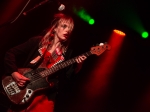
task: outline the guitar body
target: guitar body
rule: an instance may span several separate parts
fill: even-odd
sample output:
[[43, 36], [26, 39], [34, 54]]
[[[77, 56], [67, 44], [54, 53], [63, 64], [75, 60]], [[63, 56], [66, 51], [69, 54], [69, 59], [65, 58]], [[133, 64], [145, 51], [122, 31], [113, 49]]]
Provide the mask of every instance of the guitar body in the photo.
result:
[[[11, 76], [6, 76], [2, 81], [2, 85], [6, 95], [8, 98], [16, 107], [18, 109], [21, 107], [26, 107], [26, 105], [30, 104], [31, 99], [34, 97], [32, 97], [35, 93], [39, 93], [36, 91], [44, 90], [53, 87], [54, 83], [53, 76], [49, 78], [51, 79], [49, 81], [47, 77], [66, 67], [70, 66], [72, 64], [76, 63], [76, 58], [78, 57], [73, 57], [75, 58], [69, 59], [69, 60], [58, 63], [55, 65], [47, 69], [45, 68], [38, 68], [34, 70], [32, 69], [26, 68], [20, 69], [17, 71], [26, 77], [30, 79], [30, 80], [26, 85], [25, 87], [21, 88], [20, 88]], [[91, 50], [81, 55], [85, 55], [87, 57], [94, 54], [98, 55], [98, 56], [104, 52], [105, 50], [110, 49], [110, 46], [107, 44], [99, 44], [98, 46], [94, 47], [91, 48]], [[34, 105], [34, 100], [36, 104], [37, 101], [34, 99], [33, 103], [31, 105], [33, 104]], [[40, 98], [43, 99], [46, 97], [42, 98], [43, 96]], [[19, 107], [17, 106], [20, 105]], [[47, 101], [48, 103], [48, 100]]]
[[7, 76], [2, 80], [2, 84], [5, 91], [7, 95], [11, 102], [13, 102], [15, 104], [24, 104], [28, 102], [34, 94], [36, 92], [40, 90], [43, 90], [50, 87], [49, 85], [49, 81], [48, 83], [47, 78], [41, 76], [39, 73], [40, 72], [46, 69], [43, 68], [39, 68], [35, 70], [27, 69], [21, 69], [18, 71], [26, 77], [30, 79], [30, 82], [25, 86], [27, 87], [22, 88], [18, 87], [18, 86], [11, 76]]

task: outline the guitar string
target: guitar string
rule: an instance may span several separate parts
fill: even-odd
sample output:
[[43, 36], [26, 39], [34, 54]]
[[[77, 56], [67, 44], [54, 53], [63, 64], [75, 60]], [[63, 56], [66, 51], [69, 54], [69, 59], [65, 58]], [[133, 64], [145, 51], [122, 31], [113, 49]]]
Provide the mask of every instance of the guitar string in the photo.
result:
[[[63, 66], [67, 66], [77, 61], [74, 59], [78, 57], [76, 57], [64, 62], [58, 63], [58, 64], [56, 64], [57, 65], [49, 69], [46, 69], [38, 73], [34, 73], [34, 74], [32, 74], [32, 81], [30, 83], [32, 83], [33, 81], [36, 81], [43, 78], [45, 78], [46, 76], [50, 75], [56, 72], [55, 71], [57, 71], [57, 69], [59, 69], [59, 68], [63, 68]], [[91, 52], [84, 53], [83, 55], [89, 56], [91, 54]], [[66, 65], [66, 64], [68, 64]], [[47, 74], [49, 74], [47, 75]], [[47, 71], [47, 72], [46, 72]], [[45, 72], [46, 72], [46, 73]]]
[[[63, 67], [65, 63], [60, 63], [58, 64], [60, 65], [56, 64], [57, 65], [49, 69], [46, 69], [36, 74], [31, 75], [33, 76], [32, 80], [33, 79], [32, 81], [35, 81], [39, 79], [39, 78], [43, 78], [47, 76], [48, 73], [49, 75], [54, 73], [56, 71]], [[44, 72], [47, 71], [46, 73]], [[69, 64], [68, 63], [68, 65], [69, 65]]]
[[[34, 81], [41, 79], [41, 78], [44, 78], [49, 75], [45, 75], [46, 73], [44, 73], [45, 70], [41, 71], [41, 72], [32, 75], [33, 76], [33, 79], [32, 82], [29, 83], [32, 83]], [[52, 74], [54, 72], [55, 73], [55, 70], [57, 71], [57, 68], [55, 69], [55, 67], [52, 67], [52, 68], [48, 69], [48, 74]], [[70, 61], [75, 61], [75, 59], [76, 57], [72, 59], [69, 60], [69, 61], [65, 61], [65, 62], [61, 63], [58, 64], [58, 66], [63, 66], [63, 64], [64, 64]], [[83, 54], [81, 55], [90, 56], [93, 53], [90, 51]], [[44, 76], [42, 76], [42, 74], [40, 73], [43, 72]], [[70, 64], [68, 64], [69, 66]], [[55, 54], [55, 53], [54, 53]], [[65, 65], [66, 66], [66, 65]], [[61, 68], [61, 67], [60, 68]], [[59, 68], [58, 68], [59, 69]], [[46, 70], [47, 71], [47, 70]], [[54, 71], [53, 71], [54, 70]], [[51, 72], [51, 73], [50, 73]]]
[[[44, 75], [48, 73], [49, 74], [53, 74], [53, 72], [57, 71], [58, 68], [56, 68], [57, 66], [55, 67], [53, 67], [45, 71], [49, 71], [46, 73], [43, 72], [46, 70], [42, 71], [44, 76], [40, 76], [43, 74], [40, 74], [40, 72], [36, 74], [33, 74], [34, 77], [32, 78], [35, 79], [31, 81], [34, 81], [39, 80], [39, 79], [44, 78], [49, 75]], [[75, 58], [77, 57], [74, 58], [62, 63], [59, 63], [58, 66], [62, 66], [64, 66], [62, 65], [70, 61], [75, 61]], [[89, 52], [91, 51], [87, 52], [81, 55], [89, 56], [93, 53]], [[54, 55], [52, 56], [55, 56], [55, 52]], [[70, 65], [69, 63], [68, 65]], [[66, 66], [66, 65], [65, 64], [65, 66]], [[62, 67], [60, 67], [60, 68], [61, 68]]]
[[[44, 75], [45, 75], [44, 71], [46, 70], [48, 74], [49, 72], [49, 74], [54, 71], [55, 71], [55, 69], [57, 68], [53, 67], [49, 69], [46, 69], [42, 71], [38, 73], [33, 73], [32, 76], [32, 81], [31, 82], [38, 80], [41, 78], [42, 78], [46, 77]], [[43, 71], [43, 74], [42, 73]]]
[[[56, 68], [57, 66], [64, 66], [65, 63], [67, 63], [67, 66], [70, 65], [70, 62], [69, 61], [71, 61], [72, 64], [72, 60], [73, 62], [77, 62], [75, 60], [76, 57], [67, 61], [62, 63], [59, 63], [60, 64], [47, 70], [46, 68], [46, 71], [48, 71], [47, 73], [44, 73], [45, 70], [41, 71], [41, 72], [32, 75], [34, 77], [32, 78], [32, 82], [41, 79], [41, 78], [44, 78], [49, 75], [44, 75], [48, 73], [48, 74], [53, 74], [53, 72], [57, 71], [57, 69], [59, 69], [59, 67], [58, 68]], [[91, 52], [84, 53], [84, 55], [89, 56], [91, 54]], [[42, 76], [41, 72], [43, 72], [44, 74], [43, 74], [44, 76]], [[67, 62], [69, 62], [69, 64]], [[60, 67], [61, 68], [61, 67]], [[31, 83], [31, 82], [30, 83]]]
[[[48, 76], [47, 74], [51, 75], [51, 74], [55, 73], [55, 71], [57, 71], [57, 69], [58, 69], [62, 67], [63, 68], [63, 66], [66, 66], [66, 64], [68, 65], [70, 65], [70, 63], [67, 63], [68, 61], [65, 62], [65, 63], [59, 63], [59, 65], [57, 65], [57, 67], [54, 66], [54, 67], [50, 68], [50, 69], [47, 69], [42, 71], [38, 73], [32, 74], [32, 79], [30, 83], [34, 82], [35, 81], [39, 80], [39, 79], [45, 78], [46, 76]], [[75, 62], [75, 59], [69, 60], [69, 61], [72, 61]], [[44, 71], [49, 71], [46, 73]], [[44, 73], [42, 74], [42, 72]], [[71, 62], [72, 63], [72, 62]], [[66, 64], [65, 64], [66, 63]], [[46, 75], [45, 74], [46, 74]]]

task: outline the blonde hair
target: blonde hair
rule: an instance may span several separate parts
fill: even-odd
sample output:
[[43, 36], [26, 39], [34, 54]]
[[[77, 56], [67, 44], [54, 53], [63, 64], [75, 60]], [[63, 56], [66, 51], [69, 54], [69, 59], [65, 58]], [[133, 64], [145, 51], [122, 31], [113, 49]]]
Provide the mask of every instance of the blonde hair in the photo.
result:
[[[40, 43], [40, 49], [42, 47], [46, 47], [47, 49], [47, 47], [49, 43], [49, 42], [53, 41], [54, 33], [54, 29], [61, 23], [65, 23], [63, 22], [68, 23], [69, 23], [70, 27], [70, 33], [69, 31], [70, 35], [74, 27], [74, 22], [72, 18], [72, 17], [69, 16], [62, 13], [59, 13], [54, 15], [54, 19], [52, 20], [50, 28], [46, 34], [45, 35]], [[63, 50], [64, 48], [65, 50], [68, 46], [70, 41], [70, 38], [68, 39], [62, 43]]]

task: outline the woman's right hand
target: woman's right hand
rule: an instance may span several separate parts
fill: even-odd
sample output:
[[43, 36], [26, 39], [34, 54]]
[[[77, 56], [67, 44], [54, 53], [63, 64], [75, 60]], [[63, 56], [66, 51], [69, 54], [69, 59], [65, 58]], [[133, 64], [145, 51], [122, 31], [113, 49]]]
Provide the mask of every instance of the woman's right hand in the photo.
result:
[[30, 80], [30, 79], [24, 76], [18, 72], [14, 72], [11, 74], [14, 79], [16, 82], [18, 86], [23, 87], [25, 86], [26, 82]]

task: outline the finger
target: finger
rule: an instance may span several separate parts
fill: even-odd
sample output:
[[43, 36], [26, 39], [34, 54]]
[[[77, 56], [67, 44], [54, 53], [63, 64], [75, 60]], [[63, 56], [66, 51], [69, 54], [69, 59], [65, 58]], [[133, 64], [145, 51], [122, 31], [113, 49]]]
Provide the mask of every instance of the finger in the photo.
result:
[[26, 81], [25, 80], [21, 80], [18, 82], [22, 83], [26, 83]]
[[31, 80], [30, 79], [26, 77], [25, 77], [22, 75], [21, 79], [27, 81]]
[[80, 56], [79, 59], [80, 64], [83, 60], [85, 60], [85, 57], [84, 56]]
[[77, 63], [80, 63], [80, 58], [78, 58], [76, 59]]
[[82, 62], [81, 58], [78, 58], [78, 63], [81, 63]]
[[24, 85], [24, 83], [23, 82], [19, 82], [20, 85]]
[[18, 83], [18, 86], [23, 87], [25, 85], [22, 83]]
[[86, 56], [82, 55], [84, 56], [80, 57], [84, 60], [86, 59]]
[[79, 63], [78, 59], [75, 59], [77, 63]]
[[79, 58], [82, 60], [84, 60], [84, 57]]
[[82, 58], [79, 58], [79, 63], [81, 63], [82, 62]]

